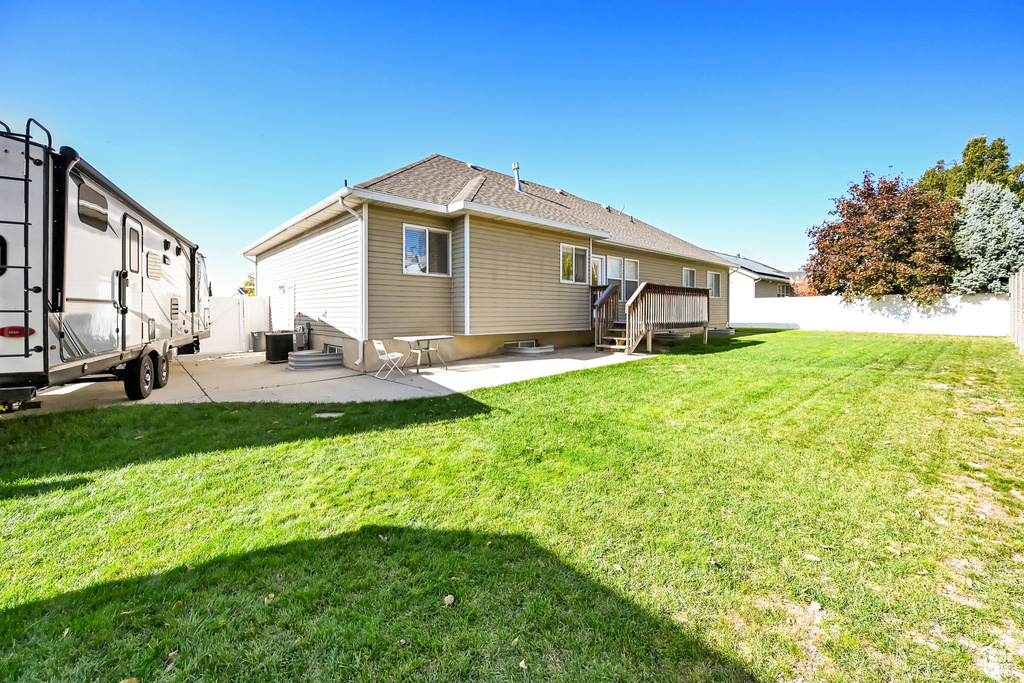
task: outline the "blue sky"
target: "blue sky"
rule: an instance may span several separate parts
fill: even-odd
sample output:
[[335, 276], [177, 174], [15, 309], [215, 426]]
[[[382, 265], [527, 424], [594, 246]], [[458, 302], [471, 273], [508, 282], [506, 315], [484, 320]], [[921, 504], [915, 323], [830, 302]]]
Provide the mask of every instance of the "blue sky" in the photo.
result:
[[356, 183], [436, 152], [507, 173], [518, 160], [524, 178], [614, 206], [706, 248], [743, 254], [785, 269], [802, 266], [808, 254], [807, 228], [826, 219], [832, 201], [866, 170], [917, 176], [940, 158], [954, 159], [973, 135], [1005, 136], [1016, 161], [1024, 156], [1024, 4], [1018, 2], [556, 3], [196, 3], [89, 3], [4, 0], [0, 47], [4, 71], [0, 118], [14, 125], [33, 115], [129, 193], [200, 246], [208, 257], [216, 294], [229, 294], [251, 270], [237, 250], [349, 181]]

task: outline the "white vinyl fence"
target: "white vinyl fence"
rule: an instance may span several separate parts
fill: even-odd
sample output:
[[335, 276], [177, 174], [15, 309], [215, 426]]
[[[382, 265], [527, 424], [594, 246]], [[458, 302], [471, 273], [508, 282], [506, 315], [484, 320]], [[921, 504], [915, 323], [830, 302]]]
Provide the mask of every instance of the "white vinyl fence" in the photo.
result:
[[961, 296], [951, 295], [945, 296], [932, 306], [918, 307], [901, 296], [891, 295], [864, 302], [844, 304], [838, 295], [825, 296], [739, 299], [730, 300], [730, 319], [732, 327], [748, 327], [840, 331], [985, 336], [1005, 336], [1011, 333], [1011, 308], [1009, 295], [978, 294]]
[[1024, 350], [1024, 267], [1010, 278], [1009, 286], [1010, 290], [1010, 335], [1019, 349]]
[[269, 330], [269, 302], [267, 297], [240, 296], [214, 297], [210, 298], [211, 333], [209, 338], [201, 341], [201, 351], [205, 354], [222, 354], [249, 351], [251, 347], [251, 332]]

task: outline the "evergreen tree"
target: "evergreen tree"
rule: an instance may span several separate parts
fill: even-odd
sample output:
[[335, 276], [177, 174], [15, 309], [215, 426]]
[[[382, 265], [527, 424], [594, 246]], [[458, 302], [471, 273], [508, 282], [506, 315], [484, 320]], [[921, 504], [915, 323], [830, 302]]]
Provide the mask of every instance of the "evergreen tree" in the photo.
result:
[[1024, 266], [1024, 208], [1020, 199], [1010, 189], [990, 182], [975, 180], [967, 185], [956, 221], [954, 243], [962, 268], [953, 274], [953, 291], [962, 294], [1007, 292], [1010, 275]]
[[934, 168], [927, 170], [918, 183], [919, 187], [930, 192], [938, 192], [947, 198], [959, 199], [964, 196], [968, 184], [975, 180], [982, 180], [1008, 188], [1024, 201], [1024, 161], [1011, 168], [1009, 150], [1004, 138], [996, 138], [989, 144], [985, 135], [969, 140], [963, 151], [962, 160], [947, 166], [944, 160], [940, 160]]

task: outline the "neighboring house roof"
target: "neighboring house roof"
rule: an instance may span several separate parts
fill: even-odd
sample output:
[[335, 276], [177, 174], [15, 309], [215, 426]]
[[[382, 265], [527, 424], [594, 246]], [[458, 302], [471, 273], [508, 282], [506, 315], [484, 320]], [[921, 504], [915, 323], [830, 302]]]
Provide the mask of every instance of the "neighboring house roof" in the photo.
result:
[[778, 281], [790, 282], [790, 278], [785, 272], [754, 260], [745, 258], [739, 255], [733, 255], [715, 251], [712, 251], [712, 253], [763, 279], [780, 280]]
[[[386, 197], [397, 197], [450, 210], [456, 204], [467, 210], [487, 207], [511, 214], [532, 217], [557, 224], [595, 231], [590, 234], [614, 243], [671, 253], [701, 261], [725, 265], [729, 263], [710, 252], [615, 209], [583, 199], [564, 191], [522, 180], [522, 191], [516, 191], [514, 177], [440, 155], [434, 155], [341, 191], [338, 195], [364, 193], [374, 193], [370, 198], [386, 201]], [[249, 253], [275, 235], [282, 234], [297, 223], [310, 217], [306, 211], [246, 248], [245, 253]]]

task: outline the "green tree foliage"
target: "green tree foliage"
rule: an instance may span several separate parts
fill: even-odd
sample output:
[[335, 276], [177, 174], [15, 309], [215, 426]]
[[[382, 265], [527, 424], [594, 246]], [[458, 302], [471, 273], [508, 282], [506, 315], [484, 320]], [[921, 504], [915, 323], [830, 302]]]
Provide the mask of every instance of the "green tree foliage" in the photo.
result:
[[834, 199], [835, 209], [829, 214], [838, 218], [808, 230], [812, 241], [812, 253], [806, 268], [809, 283], [821, 294], [840, 293], [846, 301], [898, 293], [919, 304], [929, 304], [948, 291], [952, 273], [955, 203], [936, 193], [929, 193], [899, 177], [876, 179], [866, 171], [862, 182], [851, 186], [846, 196]]
[[1019, 198], [1007, 188], [990, 182], [976, 180], [968, 184], [956, 219], [955, 248], [962, 267], [953, 276], [953, 291], [964, 294], [981, 293], [1007, 293], [1010, 275], [1024, 266], [1024, 206]]
[[249, 274], [240, 288], [242, 290], [249, 296], [254, 296], [255, 292], [255, 279], [253, 274]]
[[1008, 188], [1024, 201], [1024, 162], [1011, 167], [1009, 150], [1004, 138], [996, 138], [989, 144], [985, 135], [970, 140], [965, 147], [960, 162], [955, 161], [949, 167], [941, 159], [934, 168], [927, 170], [918, 183], [921, 188], [930, 192], [937, 192], [948, 198], [958, 199], [964, 196], [968, 183], [977, 180], [982, 180]]

